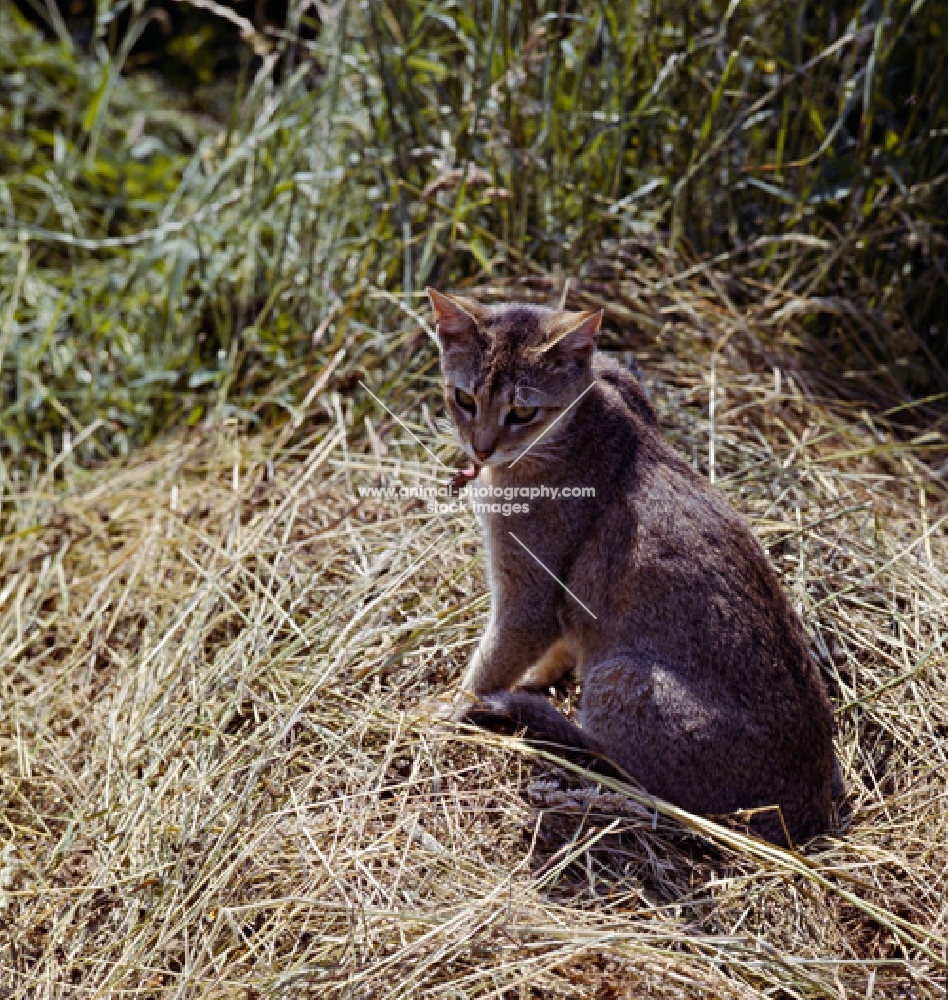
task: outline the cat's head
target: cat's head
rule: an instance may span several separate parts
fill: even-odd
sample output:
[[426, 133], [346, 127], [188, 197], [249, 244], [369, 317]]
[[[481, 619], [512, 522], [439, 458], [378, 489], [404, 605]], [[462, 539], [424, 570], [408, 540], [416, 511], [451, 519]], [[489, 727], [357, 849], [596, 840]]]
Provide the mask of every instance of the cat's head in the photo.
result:
[[[509, 465], [525, 452], [589, 386], [592, 380], [591, 363], [602, 318], [602, 312], [566, 312], [525, 304], [505, 304], [486, 306], [469, 298], [427, 290], [436, 315], [446, 404], [452, 416], [460, 442], [473, 461], [480, 465]], [[555, 431], [543, 438], [545, 443], [555, 436]]]

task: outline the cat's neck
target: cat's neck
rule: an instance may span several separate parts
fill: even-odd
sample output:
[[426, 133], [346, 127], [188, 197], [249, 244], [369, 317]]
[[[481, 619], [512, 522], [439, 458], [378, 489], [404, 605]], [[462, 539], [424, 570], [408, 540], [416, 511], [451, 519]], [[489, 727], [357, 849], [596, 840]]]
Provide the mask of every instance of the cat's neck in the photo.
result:
[[[476, 481], [479, 486], [514, 487], [519, 485], [536, 484], [550, 478], [559, 479], [563, 469], [563, 459], [570, 450], [568, 444], [564, 447], [556, 447], [556, 442], [544, 440], [535, 451], [528, 449], [510, 463], [503, 463], [491, 466], [482, 466]], [[560, 434], [569, 435], [569, 427], [557, 428]], [[551, 444], [555, 446], [554, 454], [549, 453]]]
[[492, 466], [482, 466], [476, 481], [479, 486], [492, 486], [497, 487], [512, 486], [533, 483], [549, 474], [555, 466], [556, 461], [528, 453], [509, 464], [504, 463]]

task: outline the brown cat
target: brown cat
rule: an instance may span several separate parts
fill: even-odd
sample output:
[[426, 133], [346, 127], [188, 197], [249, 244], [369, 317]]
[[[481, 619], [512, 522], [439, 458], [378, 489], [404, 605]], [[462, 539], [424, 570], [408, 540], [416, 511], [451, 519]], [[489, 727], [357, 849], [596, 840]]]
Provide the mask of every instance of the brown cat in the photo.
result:
[[[834, 783], [833, 718], [823, 680], [809, 655], [804, 631], [763, 549], [742, 517], [661, 438], [655, 415], [635, 377], [594, 349], [602, 313], [570, 313], [521, 304], [488, 305], [428, 290], [437, 319], [445, 395], [461, 444], [480, 470], [475, 487], [534, 491], [527, 512], [482, 514], [491, 601], [490, 620], [461, 686], [468, 697], [454, 716], [461, 721], [526, 728], [527, 737], [613, 760], [652, 793], [695, 813], [717, 814], [756, 809], [751, 828], [774, 842], [801, 841], [828, 829]], [[576, 666], [582, 679], [581, 729], [527, 688], [548, 686]], [[540, 496], [538, 491], [592, 486], [595, 496]]]

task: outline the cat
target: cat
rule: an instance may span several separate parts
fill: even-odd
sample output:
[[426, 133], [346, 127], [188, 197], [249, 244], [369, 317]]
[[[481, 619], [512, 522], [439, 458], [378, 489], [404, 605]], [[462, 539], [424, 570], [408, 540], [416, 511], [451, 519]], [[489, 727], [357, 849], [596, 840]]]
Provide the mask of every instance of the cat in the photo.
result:
[[[651, 793], [696, 814], [718, 815], [744, 811], [753, 833], [778, 844], [799, 843], [828, 830], [839, 779], [833, 744], [833, 715], [824, 682], [808, 650], [806, 635], [764, 551], [747, 523], [712, 485], [666, 443], [642, 386], [624, 367], [595, 349], [603, 313], [562, 311], [519, 303], [493, 305], [428, 289], [435, 314], [446, 405], [480, 488], [594, 487], [595, 496], [530, 498], [527, 512], [481, 514], [491, 603], [489, 621], [463, 680], [455, 721], [525, 731], [528, 739], [559, 745], [589, 758], [612, 762]], [[538, 693], [575, 668], [581, 679], [580, 725], [573, 723]]]

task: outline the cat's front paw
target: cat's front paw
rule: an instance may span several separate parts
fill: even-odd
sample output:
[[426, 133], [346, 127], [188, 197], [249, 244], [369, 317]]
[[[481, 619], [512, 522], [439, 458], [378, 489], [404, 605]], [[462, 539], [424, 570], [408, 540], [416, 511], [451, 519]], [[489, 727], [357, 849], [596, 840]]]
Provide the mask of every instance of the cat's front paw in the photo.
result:
[[416, 710], [416, 716], [419, 722], [425, 722], [437, 724], [451, 722], [457, 706], [457, 701], [443, 696], [435, 696], [425, 699], [419, 703]]
[[480, 697], [470, 691], [463, 689], [458, 692], [454, 702], [449, 717], [449, 721], [459, 724], [464, 724], [469, 722], [468, 716], [473, 711], [479, 708], [482, 704]]
[[434, 723], [460, 723], [465, 721], [466, 712], [479, 704], [479, 699], [469, 692], [461, 690], [454, 698], [443, 696], [429, 698], [420, 703], [418, 707], [418, 715], [420, 719], [425, 719]]

